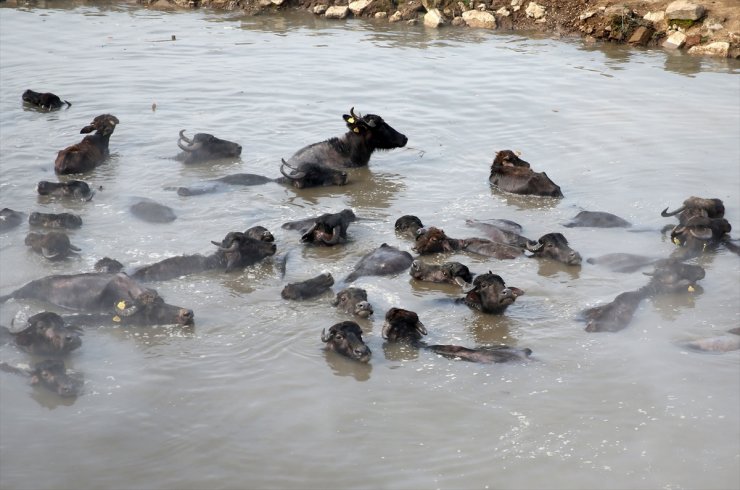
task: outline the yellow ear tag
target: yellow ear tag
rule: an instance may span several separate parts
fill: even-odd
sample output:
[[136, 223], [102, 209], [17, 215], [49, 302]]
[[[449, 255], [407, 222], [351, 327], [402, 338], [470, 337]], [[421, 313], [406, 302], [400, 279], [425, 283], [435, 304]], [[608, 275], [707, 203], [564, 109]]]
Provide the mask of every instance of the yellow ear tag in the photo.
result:
[[355, 119], [352, 117], [351, 117], [347, 119], [347, 122], [351, 124], [354, 124], [355, 123]]
[[354, 129], [353, 127], [353, 132], [357, 133], [361, 132], [359, 130], [359, 128], [355, 127]]
[[680, 245], [680, 240], [676, 237], [675, 236], [673, 240], [674, 244], [681, 246]]
[[122, 300], [118, 303], [117, 303], [116, 307], [118, 310], [122, 310], [126, 308], [126, 302], [123, 300]]
[[117, 315], [112, 318], [112, 321], [117, 322], [121, 322], [121, 318]]
[[694, 287], [690, 285], [689, 287], [688, 285], [688, 292], [694, 292], [695, 290], [695, 288]]

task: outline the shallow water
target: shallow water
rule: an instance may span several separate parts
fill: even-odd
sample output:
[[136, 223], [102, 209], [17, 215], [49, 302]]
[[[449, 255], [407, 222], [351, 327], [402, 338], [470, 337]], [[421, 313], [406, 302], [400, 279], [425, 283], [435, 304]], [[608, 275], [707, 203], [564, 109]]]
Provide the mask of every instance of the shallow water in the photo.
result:
[[[85, 394], [71, 401], [28, 386], [24, 379], [0, 372], [0, 484], [1, 488], [388, 488], [684, 488], [723, 489], [740, 487], [740, 354], [700, 355], [681, 348], [681, 342], [720, 333], [739, 324], [740, 260], [724, 249], [697, 260], [707, 271], [702, 295], [665, 297], [642, 303], [630, 327], [616, 334], [587, 334], [575, 314], [647, 282], [642, 273], [620, 274], [587, 263], [576, 269], [523, 257], [505, 262], [460, 253], [430, 260], [461, 260], [477, 273], [492, 270], [527, 292], [502, 316], [483, 315], [452, 303], [460, 289], [412, 283], [408, 275], [360, 278], [377, 312], [371, 320], [360, 321], [373, 354], [370, 365], [358, 365], [322, 351], [321, 330], [346, 318], [329, 306], [330, 294], [301, 303], [281, 300], [282, 286], [329, 270], [339, 283], [363, 254], [385, 242], [409, 251], [411, 243], [393, 233], [394, 220], [410, 213], [456, 237], [477, 235], [465, 219], [507, 218], [521, 223], [528, 237], [561, 231], [585, 258], [618, 251], [667, 257], [675, 247], [658, 231], [670, 221], [659, 214], [691, 195], [723, 198], [729, 223], [740, 230], [740, 66], [736, 61], [695, 58], [673, 53], [467, 29], [436, 30], [359, 20], [329, 22], [304, 14], [252, 18], [210, 11], [162, 12], [109, 3], [75, 4], [54, 1], [53, 8], [0, 8], [0, 206], [25, 211], [74, 212], [83, 216], [83, 228], [69, 233], [82, 255], [62, 263], [49, 263], [23, 245], [28, 224], [0, 235], [0, 294], [48, 274], [88, 271], [101, 256], [115, 257], [131, 268], [177, 254], [208, 253], [227, 232], [262, 224], [275, 233], [279, 256], [288, 256], [284, 278], [275, 259], [233, 274], [201, 274], [153, 284], [167, 301], [195, 310], [195, 328], [89, 329], [66, 365], [85, 375]], [[374, 154], [368, 169], [351, 171], [351, 185], [301, 191], [273, 183], [187, 199], [166, 188], [240, 172], [279, 177], [279, 161], [307, 144], [343, 133], [342, 115], [354, 106], [358, 112], [379, 114], [409, 138], [409, 148]], [[34, 187], [39, 180], [56, 180], [52, 164], [58, 150], [80, 140], [79, 129], [107, 111], [121, 120], [111, 140], [111, 159], [83, 179], [101, 188], [91, 202], [67, 203], [38, 197]], [[476, 365], [384, 345], [380, 334], [384, 312], [394, 305], [418, 312], [432, 343], [507, 344], [532, 348], [535, 360], [526, 364]], [[495, 151], [510, 148], [560, 185], [566, 198], [556, 200], [511, 196], [490, 188], [487, 178]], [[364, 219], [349, 226], [350, 244], [329, 249], [303, 248], [297, 232], [281, 229], [281, 223], [350, 207]], [[174, 159], [178, 131], [211, 133], [242, 144], [241, 159], [186, 167]], [[640, 232], [562, 227], [581, 209], [609, 211], [630, 220]], [[147, 224], [127, 211], [138, 196], [172, 206], [179, 218], [168, 224]], [[27, 88], [54, 92], [74, 104], [68, 109], [46, 114], [22, 107], [20, 95]], [[45, 305], [12, 301], [0, 308], [0, 323], [7, 325], [18, 311], [37, 312]], [[9, 345], [0, 346], [0, 361], [23, 364], [34, 360]]]

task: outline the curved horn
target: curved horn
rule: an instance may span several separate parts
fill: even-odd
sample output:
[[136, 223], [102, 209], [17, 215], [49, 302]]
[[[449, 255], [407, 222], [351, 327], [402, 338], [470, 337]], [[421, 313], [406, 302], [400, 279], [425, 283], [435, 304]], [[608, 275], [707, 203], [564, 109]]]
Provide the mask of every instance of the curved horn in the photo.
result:
[[62, 254], [59, 252], [53, 252], [53, 253], [46, 247], [42, 247], [41, 250], [43, 256], [48, 259], [53, 259], [58, 257]]
[[229, 247], [225, 247], [221, 246], [221, 244], [214, 241], [211, 241], [211, 243], [217, 246], [220, 251], [228, 253], [237, 251], [239, 247], [239, 243], [237, 241], [233, 241], [231, 245]]
[[422, 336], [427, 335], [427, 331], [425, 327], [422, 323], [423, 322], [418, 321], [415, 326], [416, 331]]
[[350, 114], [355, 120], [359, 120], [361, 118], [354, 113], [354, 108], [353, 106], [350, 110]]
[[313, 234], [319, 224], [315, 223], [310, 227], [310, 229], [304, 233], [301, 237], [301, 241], [302, 243], [313, 242]]
[[333, 245], [338, 243], [341, 236], [341, 226], [337, 226], [333, 228], [331, 239], [327, 240], [323, 240], [326, 244]]
[[661, 216], [663, 217], [667, 217], [674, 216], [678, 214], [686, 209], [686, 206], [684, 205], [674, 211], [670, 212], [668, 212], [668, 208], [666, 208], [661, 212]]
[[701, 228], [694, 227], [689, 228], [689, 233], [696, 238], [703, 240], [708, 240], [712, 238], [713, 234], [711, 229], [707, 227], [699, 227]]
[[185, 129], [184, 129], [180, 131], [179, 134], [180, 139], [185, 141], [186, 143], [191, 144], [193, 143], [193, 141], [189, 139], [184, 135]]
[[322, 328], [321, 340], [326, 343], [327, 342], [330, 340], [331, 340], [332, 336], [331, 332], [327, 335], [324, 328], [323, 330]]
[[199, 150], [202, 146], [202, 143], [198, 142], [198, 143], [191, 144], [188, 146], [184, 146], [181, 141], [178, 141], [178, 147], [187, 152], [191, 152]]
[[[124, 300], [117, 302], [114, 308], [117, 314], [123, 317], [127, 317], [131, 316], [137, 312], [139, 308], [135, 301], [131, 306], [127, 306]], [[125, 306], [121, 307], [122, 303]]]
[[535, 252], [539, 250], [543, 247], [543, 244], [537, 241], [527, 240], [526, 247], [527, 250], [531, 252]]
[[77, 252], [78, 252], [82, 250], [74, 245], [70, 244], [69, 246], [70, 250]]
[[[280, 168], [280, 172], [287, 178], [291, 180], [295, 180], [302, 179], [306, 176], [306, 172], [300, 171], [286, 162], [283, 158], [282, 163]], [[284, 170], [285, 165], [286, 166], [294, 171], [291, 175], [287, 174]]]

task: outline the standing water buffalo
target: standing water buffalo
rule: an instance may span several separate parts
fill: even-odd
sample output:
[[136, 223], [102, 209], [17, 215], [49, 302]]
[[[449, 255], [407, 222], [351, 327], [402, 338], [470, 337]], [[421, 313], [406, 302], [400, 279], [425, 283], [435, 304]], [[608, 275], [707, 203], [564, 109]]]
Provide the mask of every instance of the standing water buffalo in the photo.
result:
[[52, 231], [46, 234], [36, 233], [29, 233], [25, 239], [25, 244], [31, 247], [33, 251], [40, 254], [47, 259], [52, 260], [63, 260], [75, 252], [79, 252], [81, 249], [71, 244], [68, 236], [62, 232]]
[[196, 133], [191, 140], [184, 135], [184, 128], [179, 134], [178, 147], [184, 151], [177, 158], [187, 164], [198, 163], [210, 160], [224, 158], [234, 158], [240, 156], [242, 148], [239, 144], [229, 141], [220, 139], [210, 134], [204, 133]]
[[345, 312], [362, 318], [366, 318], [373, 314], [373, 307], [368, 301], [367, 293], [365, 289], [354, 287], [348, 287], [337, 293], [335, 298], [332, 302], [332, 306], [334, 306], [338, 309]]
[[467, 285], [473, 280], [473, 276], [468, 267], [458, 262], [446, 262], [440, 265], [430, 264], [425, 263], [417, 259], [412, 262], [409, 272], [414, 279], [427, 282], [457, 284], [463, 287]]
[[72, 104], [65, 100], [63, 100], [58, 96], [52, 93], [47, 92], [47, 93], [36, 92], [28, 88], [22, 95], [22, 100], [26, 103], [47, 110], [60, 109], [65, 103], [69, 108]]
[[362, 331], [360, 327], [357, 323], [350, 321], [344, 321], [331, 326], [328, 333], [322, 329], [321, 339], [326, 345], [326, 349], [334, 351], [342, 355], [366, 364], [370, 359], [371, 355], [371, 351], [362, 338]]
[[69, 174], [87, 172], [99, 165], [109, 156], [109, 140], [119, 121], [115, 116], [108, 114], [96, 116], [91, 124], [81, 129], [80, 133], [89, 133], [95, 130], [94, 134], [85, 136], [81, 142], [60, 151], [55, 161], [55, 171], [59, 174]]
[[78, 180], [69, 180], [71, 181], [57, 183], [46, 181], [40, 181], [37, 185], [37, 191], [39, 195], [48, 196], [62, 197], [64, 198], [71, 197], [87, 201], [91, 200], [95, 192], [86, 182]]
[[19, 329], [11, 331], [7, 329], [15, 344], [23, 350], [33, 355], [65, 355], [81, 346], [81, 330], [77, 327], [66, 325], [64, 319], [58, 314], [51, 312], [41, 312], [28, 318], [25, 325]]
[[467, 292], [465, 296], [459, 300], [468, 306], [484, 313], [499, 314], [504, 312], [506, 308], [515, 302], [516, 298], [524, 294], [524, 291], [515, 287], [508, 287], [500, 276], [491, 272], [476, 276], [473, 282], [473, 288]]
[[345, 282], [352, 282], [361, 276], [374, 275], [388, 275], [395, 274], [404, 270], [408, 269], [413, 261], [413, 258], [409, 252], [405, 252], [384, 243], [381, 246], [365, 255], [360, 260], [355, 266], [354, 270], [345, 278]]
[[42, 386], [61, 396], [66, 398], [79, 396], [84, 381], [78, 377], [74, 377], [69, 375], [63, 361], [54, 359], [49, 359], [34, 364], [33, 368], [29, 370], [13, 367], [6, 363], [0, 363], [0, 370], [14, 374], [30, 377], [30, 384], [36, 386]]
[[285, 299], [298, 300], [309, 299], [320, 295], [328, 291], [334, 283], [334, 277], [329, 273], [323, 273], [315, 277], [304, 281], [287, 284], [281, 292], [281, 296]]
[[[189, 325], [193, 324], [193, 314], [192, 310], [166, 304], [155, 290], [145, 288], [129, 276], [123, 273], [114, 274], [106, 273], [82, 273], [70, 275], [53, 275], [32, 281], [13, 292], [0, 298], [0, 304], [10, 299], [30, 299], [39, 300], [60, 307], [90, 313], [112, 313], [107, 317], [118, 323], [137, 325], [161, 325], [172, 324]], [[82, 315], [74, 317], [83, 320]]]
[[372, 114], [361, 116], [355, 114], [353, 107], [348, 114], [342, 116], [350, 130], [342, 136], [309, 145], [297, 151], [285, 164], [293, 168], [301, 169], [305, 163], [316, 164], [337, 169], [367, 166], [374, 150], [386, 150], [403, 147], [407, 142], [407, 137], [397, 131], [389, 125], [379, 116]]
[[517, 194], [556, 197], [563, 197], [560, 187], [550, 180], [544, 172], [537, 173], [532, 170], [529, 163], [521, 159], [510, 149], [497, 152], [491, 167], [491, 172], [489, 178], [490, 183], [502, 190]]
[[29, 225], [48, 228], [57, 228], [74, 229], [82, 227], [82, 220], [80, 216], [70, 213], [46, 213], [34, 212], [29, 215]]
[[12, 229], [18, 226], [23, 220], [23, 213], [13, 210], [9, 208], [3, 208], [0, 212], [0, 232], [4, 232], [8, 230]]

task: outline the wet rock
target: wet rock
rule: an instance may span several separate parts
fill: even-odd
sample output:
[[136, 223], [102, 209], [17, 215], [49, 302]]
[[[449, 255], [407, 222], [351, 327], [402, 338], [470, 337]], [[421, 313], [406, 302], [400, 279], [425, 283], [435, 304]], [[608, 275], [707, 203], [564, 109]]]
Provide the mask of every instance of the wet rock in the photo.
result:
[[493, 14], [489, 12], [483, 12], [475, 10], [470, 10], [462, 13], [462, 19], [468, 27], [475, 28], [496, 29], [496, 20]]
[[542, 19], [545, 15], [545, 7], [538, 4], [534, 2], [530, 2], [526, 8], [525, 12], [528, 17], [536, 19]]
[[639, 26], [633, 33], [627, 42], [630, 44], [645, 46], [650, 40], [654, 31], [653, 29], [645, 26]]
[[706, 55], [727, 58], [729, 55], [729, 48], [730, 46], [728, 42], [714, 42], [704, 45], [694, 46], [689, 49], [687, 53], [694, 55]]
[[511, 13], [506, 7], [502, 7], [496, 11], [496, 15], [502, 16], [503, 17], [507, 17], [511, 15]]
[[437, 28], [443, 26], [446, 22], [444, 18], [439, 9], [434, 8], [430, 10], [425, 14], [424, 19], [424, 25], [433, 28]]
[[320, 4], [322, 5], [317, 5], [313, 7], [313, 13], [317, 15], [324, 15], [328, 8], [328, 6], [326, 5]]
[[356, 0], [349, 3], [348, 7], [352, 14], [357, 16], [361, 15], [365, 8], [367, 8], [373, 0]]
[[683, 32], [675, 31], [669, 35], [667, 39], [663, 42], [662, 47], [670, 49], [680, 49], [685, 43], [687, 37]]
[[383, 19], [388, 17], [388, 16], [387, 12], [383, 11], [379, 12], [377, 12], [374, 14], [374, 18], [379, 19]]
[[349, 6], [331, 6], [326, 9], [325, 14], [326, 19], [344, 19], [347, 17], [349, 10]]
[[690, 20], [694, 21], [700, 19], [704, 14], [705, 10], [703, 6], [684, 0], [677, 0], [668, 5], [666, 8], [665, 14], [666, 18], [673, 20]]
[[452, 19], [451, 24], [453, 26], [461, 26], [466, 24], [461, 16], [457, 16]]
[[398, 11], [395, 12], [395, 13], [390, 16], [389, 21], [391, 23], [397, 22], [402, 20], [402, 16], [400, 12]]

